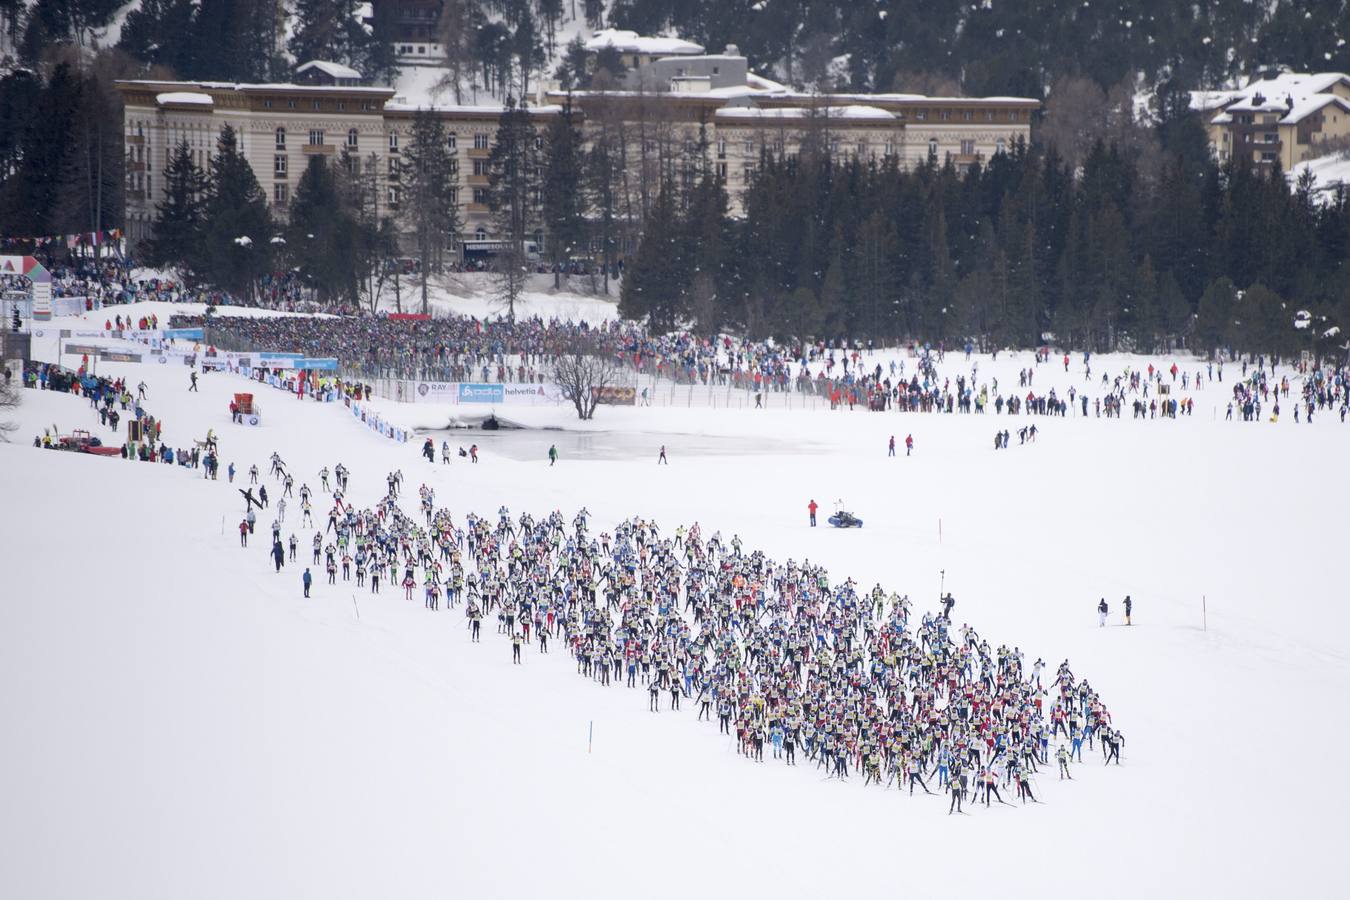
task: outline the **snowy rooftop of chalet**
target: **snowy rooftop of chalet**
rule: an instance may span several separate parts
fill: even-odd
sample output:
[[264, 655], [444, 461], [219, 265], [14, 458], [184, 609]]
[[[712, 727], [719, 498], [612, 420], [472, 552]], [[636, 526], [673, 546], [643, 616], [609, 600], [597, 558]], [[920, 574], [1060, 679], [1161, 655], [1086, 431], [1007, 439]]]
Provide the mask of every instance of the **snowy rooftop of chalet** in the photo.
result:
[[700, 45], [677, 38], [655, 37], [642, 36], [632, 31], [613, 29], [603, 29], [593, 33], [585, 45], [586, 50], [594, 52], [607, 48], [612, 48], [622, 53], [634, 53], [648, 55], [694, 55], [703, 54], [705, 48]]
[[336, 79], [348, 79], [359, 80], [363, 77], [360, 72], [348, 66], [335, 62], [320, 60], [311, 60], [297, 67], [295, 71], [299, 73], [311, 70], [318, 70]]
[[1350, 75], [1336, 72], [1316, 73], [1297, 73], [1287, 72], [1268, 78], [1250, 81], [1241, 89], [1191, 92], [1191, 109], [1217, 112], [1210, 120], [1213, 124], [1230, 124], [1233, 112], [1273, 112], [1282, 114], [1281, 124], [1294, 124], [1332, 102], [1338, 102], [1330, 92], [1338, 83], [1350, 86]]

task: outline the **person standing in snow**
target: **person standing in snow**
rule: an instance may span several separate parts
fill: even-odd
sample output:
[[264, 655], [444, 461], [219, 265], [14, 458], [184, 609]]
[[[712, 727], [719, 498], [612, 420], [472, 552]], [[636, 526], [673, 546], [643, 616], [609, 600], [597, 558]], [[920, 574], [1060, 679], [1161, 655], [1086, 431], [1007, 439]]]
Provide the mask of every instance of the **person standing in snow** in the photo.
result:
[[548, 452], [548, 456], [550, 463], [550, 467], [556, 464], [558, 457], [558, 451], [555, 444], [551, 444]]
[[272, 548], [271, 554], [274, 560], [275, 566], [275, 571], [279, 573], [284, 564], [285, 554], [284, 548], [279, 541], [275, 541]]
[[1123, 602], [1125, 613], [1125, 624], [1128, 626], [1132, 624], [1131, 620], [1132, 614], [1132, 599], [1128, 594]]
[[1105, 626], [1108, 613], [1108, 605], [1103, 596], [1100, 601], [1097, 609], [1099, 616], [1099, 627], [1103, 627]]
[[312, 576], [309, 568], [306, 568], [302, 577], [303, 590], [305, 599], [310, 597], [310, 590], [312, 583]]
[[808, 504], [808, 508], [810, 520], [810, 527], [817, 527], [817, 516], [818, 504], [812, 498]]
[[190, 383], [189, 392], [198, 392], [198, 381], [196, 372], [195, 370], [190, 373]]
[[895, 436], [891, 435], [889, 439], [888, 448], [888, 457], [894, 457], [895, 455], [896, 447]]
[[907, 458], [911, 455], [914, 444], [912, 434], [908, 434], [905, 440]]
[[668, 462], [665, 445], [661, 445], [658, 457], [658, 465], [668, 465]]

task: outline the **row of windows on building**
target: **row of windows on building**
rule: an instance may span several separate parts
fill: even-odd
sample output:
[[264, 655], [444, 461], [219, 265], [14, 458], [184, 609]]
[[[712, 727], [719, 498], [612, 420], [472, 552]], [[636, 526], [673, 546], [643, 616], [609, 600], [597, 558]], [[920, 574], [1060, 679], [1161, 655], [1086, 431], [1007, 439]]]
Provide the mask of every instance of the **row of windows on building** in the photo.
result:
[[[960, 139], [960, 154], [964, 156], [973, 156], [976, 152], [976, 141], [972, 139]], [[766, 148], [775, 156], [781, 156], [784, 151], [784, 141], [779, 140], [765, 143]], [[857, 142], [853, 149], [860, 158], [868, 156], [871, 151], [871, 145], [865, 141]], [[717, 159], [725, 159], [727, 151], [727, 140], [723, 138], [716, 142]], [[743, 142], [743, 156], [755, 156], [756, 144], [752, 139]], [[831, 140], [831, 154], [837, 156], [846, 151], [840, 139]], [[896, 151], [895, 143], [887, 140], [883, 146], [883, 155], [887, 157], [894, 156]], [[939, 150], [939, 140], [932, 137], [928, 143], [929, 152], [936, 155]], [[995, 153], [1002, 153], [1006, 151], [1006, 139], [998, 138], [995, 143]], [[692, 144], [686, 144], [686, 151], [691, 154], [697, 151]], [[654, 146], [648, 142], [649, 153], [654, 153]]]
[[[383, 108], [383, 103], [361, 102], [359, 106], [360, 111], [373, 112]], [[346, 101], [331, 101], [331, 110], [338, 112], [348, 112], [348, 105]], [[323, 101], [314, 98], [311, 102], [311, 110], [316, 112], [323, 111]], [[295, 110], [300, 105], [296, 99], [286, 99], [285, 108]], [[263, 101], [263, 108], [272, 109], [275, 105], [274, 100], [266, 97]]]
[[[326, 142], [326, 133], [324, 129], [313, 128], [308, 130], [307, 139], [307, 146], [324, 146]], [[489, 149], [491, 137], [488, 133], [473, 133], [473, 148], [479, 150]], [[278, 151], [287, 149], [287, 129], [279, 126], [275, 131], [275, 147]], [[352, 128], [346, 132], [346, 146], [351, 149], [359, 149], [360, 141], [358, 129]], [[399, 133], [392, 132], [387, 135], [388, 152], [399, 153]], [[456, 133], [452, 132], [447, 136], [447, 147], [452, 152], [457, 151], [458, 141]]]
[[[274, 177], [285, 178], [289, 172], [289, 157], [283, 153], [274, 154]], [[403, 166], [400, 157], [387, 157], [387, 176], [392, 180], [397, 180], [402, 176]], [[472, 159], [472, 175], [476, 177], [487, 177], [490, 173], [490, 162], [485, 159]], [[459, 161], [452, 158], [449, 162], [449, 174], [456, 177], [459, 173]], [[374, 172], [374, 160], [367, 158], [365, 167], [367, 172]], [[542, 178], [542, 167], [535, 167], [536, 178]]]
[[[283, 180], [274, 182], [273, 187], [273, 202], [277, 205], [284, 205], [290, 202], [289, 182]], [[472, 203], [485, 208], [489, 202], [489, 190], [484, 187], [472, 187]], [[399, 185], [387, 185], [385, 192], [386, 201], [390, 207], [396, 208], [400, 202], [401, 191]], [[460, 189], [453, 186], [450, 190], [450, 202], [457, 207], [460, 203]], [[148, 190], [149, 176], [146, 176], [146, 189]]]

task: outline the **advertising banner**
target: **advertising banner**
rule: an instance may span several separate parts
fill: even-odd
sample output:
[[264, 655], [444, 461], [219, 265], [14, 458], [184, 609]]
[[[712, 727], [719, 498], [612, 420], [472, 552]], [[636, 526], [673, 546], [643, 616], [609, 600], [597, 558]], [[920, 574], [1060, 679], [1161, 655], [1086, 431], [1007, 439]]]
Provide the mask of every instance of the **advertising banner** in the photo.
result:
[[555, 405], [561, 403], [564, 399], [561, 387], [555, 384], [504, 384], [503, 389], [505, 402], [509, 404], [536, 405]]
[[118, 351], [113, 351], [101, 350], [99, 354], [100, 358], [106, 361], [140, 363], [143, 355]]
[[[458, 383], [448, 382], [418, 382], [411, 396], [400, 396], [396, 399], [416, 402], [447, 403], [453, 404], [458, 402]], [[402, 388], [401, 381], [398, 388]]]
[[636, 405], [636, 387], [622, 387], [608, 386], [610, 387], [592, 388], [593, 394], [597, 399], [598, 403], [606, 405]]
[[103, 348], [93, 345], [68, 343], [64, 345], [63, 349], [65, 353], [72, 354], [95, 354], [100, 352]]
[[307, 370], [334, 371], [338, 370], [338, 360], [335, 358], [302, 358], [296, 362], [295, 368]]
[[204, 328], [192, 328], [168, 329], [163, 331], [163, 338], [168, 339], [200, 341], [204, 340]]
[[557, 405], [565, 400], [561, 387], [554, 383], [534, 384], [459, 383], [455, 382], [411, 382], [405, 390], [403, 381], [395, 385], [395, 399], [409, 402], [454, 404], [465, 403], [481, 403], [523, 405]]
[[505, 399], [504, 384], [459, 383], [458, 403], [503, 403]]
[[291, 369], [298, 368], [297, 363], [305, 358], [304, 353], [278, 352], [262, 352], [255, 355], [258, 360], [258, 366], [262, 368], [283, 369]]
[[257, 366], [261, 368], [283, 370], [292, 370], [297, 368], [303, 357], [286, 357], [282, 358], [274, 357], [268, 357], [258, 354]]

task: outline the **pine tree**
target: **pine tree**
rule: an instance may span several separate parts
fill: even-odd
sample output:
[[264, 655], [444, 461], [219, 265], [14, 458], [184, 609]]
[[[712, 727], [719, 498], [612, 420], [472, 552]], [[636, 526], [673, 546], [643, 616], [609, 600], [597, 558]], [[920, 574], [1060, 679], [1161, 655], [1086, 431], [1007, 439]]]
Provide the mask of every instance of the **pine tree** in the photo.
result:
[[1184, 335], [1190, 323], [1190, 310], [1176, 278], [1171, 271], [1164, 273], [1159, 281], [1157, 306], [1158, 310], [1158, 329], [1163, 337], [1162, 350], [1169, 352], [1177, 345], [1176, 340]]
[[626, 318], [645, 319], [652, 330], [658, 333], [668, 333], [678, 326], [686, 312], [684, 287], [687, 273], [683, 258], [684, 242], [675, 206], [676, 187], [668, 182], [660, 190], [648, 218], [646, 228], [635, 258], [625, 274], [620, 297], [619, 312]]
[[42, 234], [60, 232], [60, 224], [57, 219], [62, 174], [70, 170], [74, 145], [67, 139], [54, 140], [53, 135], [70, 135], [76, 131], [82, 100], [82, 78], [68, 63], [59, 63], [44, 87], [34, 93], [33, 84], [19, 73], [14, 73], [5, 81], [13, 99], [33, 103], [32, 110], [41, 114], [16, 116], [17, 124], [24, 126], [14, 150], [19, 160], [18, 171], [4, 180], [0, 209], [3, 213], [2, 227], [9, 234]]
[[118, 47], [148, 65], [167, 67], [180, 78], [192, 74], [194, 46], [192, 40], [183, 36], [193, 35], [197, 5], [193, 0], [142, 0], [139, 6], [129, 12], [123, 27]]
[[515, 305], [524, 289], [528, 259], [525, 244], [537, 218], [538, 184], [536, 135], [526, 105], [509, 96], [500, 119], [489, 161], [489, 204], [495, 220], [498, 239], [503, 242], [504, 248], [497, 261], [497, 299], [506, 309], [509, 317], [514, 319]]
[[431, 111], [419, 110], [414, 117], [411, 139], [404, 151], [404, 174], [401, 210], [404, 220], [413, 230], [421, 264], [422, 313], [428, 313], [428, 276], [443, 270], [447, 245], [450, 239], [459, 232], [458, 207], [454, 199], [457, 181], [454, 162], [448, 148], [448, 136], [442, 120]]
[[334, 173], [324, 156], [314, 155], [310, 160], [298, 184], [291, 204], [287, 238], [288, 250], [306, 278], [316, 289], [321, 299], [332, 301], [356, 301], [360, 274], [358, 263], [358, 226], [351, 210], [346, 207]]
[[1231, 339], [1237, 293], [1232, 281], [1225, 277], [1213, 281], [1200, 298], [1196, 313], [1194, 342], [1191, 349], [1209, 355], [1217, 348], [1228, 345]]
[[181, 273], [190, 273], [198, 259], [203, 218], [202, 209], [207, 189], [206, 176], [196, 165], [189, 144], [184, 140], [174, 150], [164, 171], [164, 199], [157, 205], [152, 237], [146, 244], [146, 258], [152, 265], [176, 267]]
[[287, 46], [297, 63], [319, 60], [345, 62], [349, 57], [346, 31], [342, 17], [346, 4], [343, 0], [296, 0], [294, 8], [295, 27]]
[[609, 295], [610, 277], [615, 265], [619, 243], [618, 234], [618, 206], [622, 175], [622, 131], [610, 120], [609, 110], [602, 107], [590, 132], [590, 149], [586, 156], [581, 187], [587, 197], [585, 203], [594, 211], [594, 225], [603, 275], [602, 286], [604, 294]]
[[258, 279], [271, 270], [273, 225], [265, 196], [250, 166], [239, 150], [236, 132], [227, 124], [221, 129], [216, 152], [210, 160], [208, 186], [202, 212], [201, 275], [214, 285], [251, 298]]
[[[479, 12], [471, 0], [444, 0], [438, 27], [439, 40], [446, 59], [446, 72], [439, 83], [440, 89], [448, 89], [453, 92], [455, 104], [463, 104], [465, 93], [473, 81], [477, 28], [475, 14]], [[392, 4], [379, 4], [376, 9], [387, 6], [392, 8]]]
[[200, 0], [192, 37], [184, 39], [190, 48], [191, 71], [187, 75], [194, 79], [254, 82], [267, 80], [277, 68], [275, 54], [276, 16], [279, 5], [273, 0]]
[[554, 264], [554, 286], [560, 287], [560, 271], [567, 262], [580, 256], [585, 251], [587, 214], [587, 194], [582, 188], [582, 139], [575, 122], [572, 105], [569, 98], [559, 116], [554, 117], [545, 136], [542, 160], [542, 218], [547, 231], [549, 252]]

